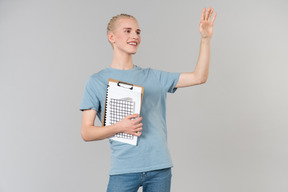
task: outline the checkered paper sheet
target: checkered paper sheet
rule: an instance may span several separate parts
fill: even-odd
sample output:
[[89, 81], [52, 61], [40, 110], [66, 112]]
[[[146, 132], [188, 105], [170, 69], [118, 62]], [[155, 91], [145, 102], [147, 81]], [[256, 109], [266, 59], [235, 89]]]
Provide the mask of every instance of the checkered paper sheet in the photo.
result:
[[[114, 124], [120, 121], [125, 117], [128, 115], [134, 114], [135, 106], [135, 102], [127, 100], [121, 99], [115, 99], [111, 98], [110, 103], [110, 123], [113, 124]], [[134, 136], [129, 134], [123, 133], [118, 133], [114, 135], [115, 137], [129, 139], [133, 139]]]

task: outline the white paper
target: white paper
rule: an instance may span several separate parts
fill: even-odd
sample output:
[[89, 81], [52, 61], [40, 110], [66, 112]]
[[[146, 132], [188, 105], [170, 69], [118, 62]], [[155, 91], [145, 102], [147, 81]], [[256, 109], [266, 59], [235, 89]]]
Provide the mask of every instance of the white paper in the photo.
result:
[[[111, 116], [111, 112], [113, 112], [113, 109], [111, 109], [110, 102], [113, 99], [126, 101], [133, 102], [133, 106], [134, 106], [133, 110], [133, 114], [137, 113], [140, 114], [141, 104], [141, 87], [139, 87], [133, 86], [132, 90], [126, 87], [118, 86], [116, 82], [111, 82], [110, 80], [108, 88], [108, 93], [106, 103], [106, 118], [105, 125], [111, 125], [111, 121], [115, 121], [114, 120]], [[110, 139], [130, 144], [135, 145], [137, 145], [137, 136], [132, 136], [132, 138], [122, 138], [118, 136], [111, 136]], [[114, 116], [116, 115], [112, 113], [113, 117]]]

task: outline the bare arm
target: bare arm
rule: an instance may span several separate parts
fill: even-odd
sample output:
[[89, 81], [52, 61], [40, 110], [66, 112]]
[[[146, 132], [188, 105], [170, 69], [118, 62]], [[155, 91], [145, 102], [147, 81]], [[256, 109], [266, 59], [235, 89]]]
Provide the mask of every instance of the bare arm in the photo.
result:
[[210, 56], [210, 44], [213, 32], [213, 25], [217, 14], [215, 13], [213, 19], [212, 17], [212, 21], [210, 21], [214, 10], [209, 7], [206, 13], [205, 14], [206, 8], [204, 8], [202, 12], [199, 30], [201, 35], [201, 39], [200, 50], [198, 61], [194, 71], [192, 72], [181, 73], [178, 82], [175, 88], [186, 87], [204, 83], [207, 81], [208, 77], [209, 70]]
[[101, 140], [109, 137], [121, 132], [134, 135], [136, 136], [140, 136], [143, 124], [141, 123], [142, 117], [136, 118], [140, 115], [137, 114], [129, 115], [120, 121], [112, 125], [103, 127], [101, 126], [94, 126], [94, 122], [96, 117], [97, 111], [91, 109], [89, 110], [84, 110], [82, 113], [81, 134], [82, 137], [84, 141], [88, 141]]

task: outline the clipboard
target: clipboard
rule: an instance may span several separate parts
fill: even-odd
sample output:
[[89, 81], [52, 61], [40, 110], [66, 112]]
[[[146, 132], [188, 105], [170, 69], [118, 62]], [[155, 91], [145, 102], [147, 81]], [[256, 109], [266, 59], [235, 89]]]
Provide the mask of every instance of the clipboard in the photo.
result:
[[[128, 115], [137, 113], [140, 114], [144, 90], [144, 87], [120, 81], [113, 79], [109, 79], [108, 81], [106, 95], [104, 110], [102, 124], [104, 126], [112, 125], [116, 123], [121, 120]], [[118, 133], [111, 137], [110, 139], [122, 142], [133, 145], [137, 145], [137, 136], [132, 135], [124, 133]]]

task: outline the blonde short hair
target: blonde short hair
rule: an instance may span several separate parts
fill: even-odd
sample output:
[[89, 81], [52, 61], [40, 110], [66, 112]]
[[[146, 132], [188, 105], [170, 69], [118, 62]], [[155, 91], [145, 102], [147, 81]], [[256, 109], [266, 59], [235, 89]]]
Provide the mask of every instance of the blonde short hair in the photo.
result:
[[[131, 18], [135, 20], [137, 22], [136, 18], [131, 15], [122, 13], [112, 17], [109, 22], [107, 26], [107, 36], [108, 34], [108, 33], [113, 32], [114, 28], [115, 30], [115, 25], [118, 20], [122, 18]], [[113, 46], [111, 42], [110, 42], [108, 38], [109, 43], [112, 45], [113, 48]]]
[[107, 35], [110, 31], [111, 32], [114, 30], [116, 22], [119, 20], [117, 19], [124, 18], [131, 18], [137, 21], [136, 18], [131, 15], [122, 13], [122, 14], [117, 15], [112, 17], [109, 22], [107, 26]]

